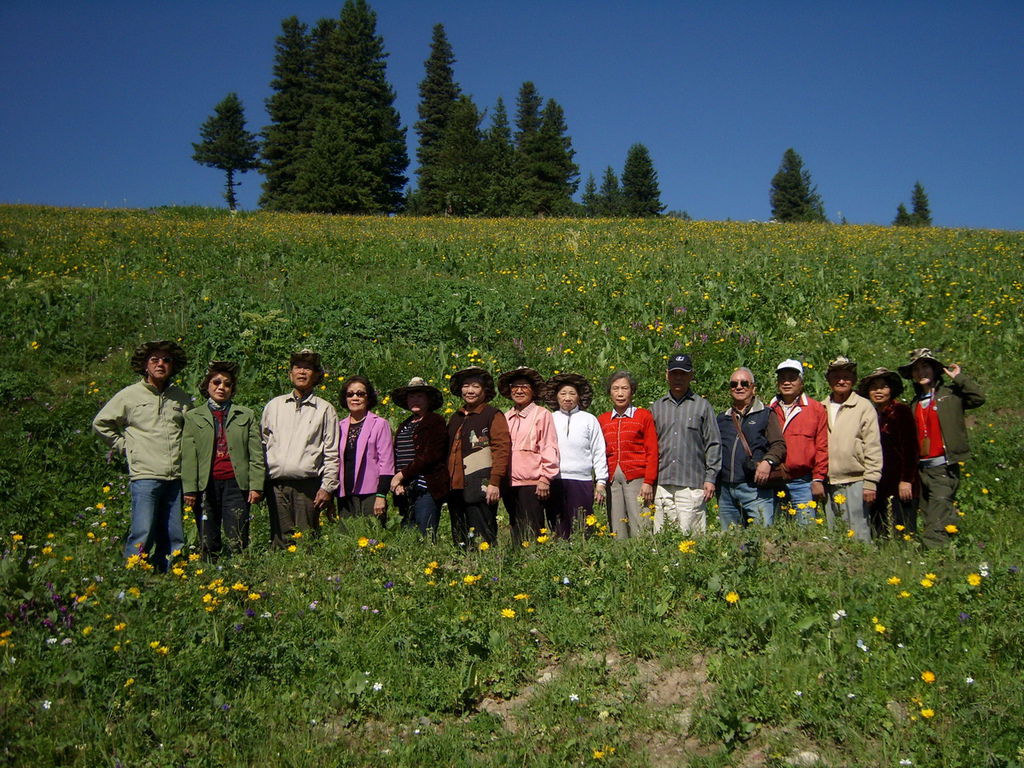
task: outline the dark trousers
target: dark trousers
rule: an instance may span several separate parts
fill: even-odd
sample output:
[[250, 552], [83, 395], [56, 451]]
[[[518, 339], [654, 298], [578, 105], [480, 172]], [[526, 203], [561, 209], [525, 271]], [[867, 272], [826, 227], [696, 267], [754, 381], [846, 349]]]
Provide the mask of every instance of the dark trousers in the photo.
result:
[[557, 478], [552, 482], [548, 508], [549, 526], [562, 538], [567, 539], [573, 531], [586, 531], [585, 518], [593, 513], [594, 495], [594, 484], [592, 480], [586, 481]]
[[271, 534], [271, 548], [276, 549], [284, 549], [292, 543], [292, 535], [297, 531], [314, 535], [319, 534], [320, 524], [320, 510], [314, 509], [313, 502], [321, 484], [320, 478], [296, 479], [268, 479], [266, 498], [268, 503]]
[[540, 534], [541, 528], [545, 527], [545, 514], [546, 504], [536, 496], [536, 486], [532, 485], [517, 486], [505, 485], [502, 490], [502, 500], [509, 514], [512, 538], [514, 545], [519, 546], [525, 541], [532, 541]]
[[497, 536], [497, 504], [489, 505], [484, 500], [471, 502], [465, 500], [464, 492], [460, 489], [451, 491], [448, 496], [448, 501], [453, 541], [459, 549], [469, 549], [477, 547], [481, 541], [485, 541], [490, 545], [494, 546]]
[[231, 478], [224, 480], [210, 479], [206, 488], [200, 496], [194, 511], [199, 537], [200, 550], [205, 557], [210, 558], [220, 554], [225, 548], [234, 554], [248, 546], [249, 540], [250, 508], [247, 491], [240, 489], [235, 479]]
[[926, 548], [935, 548], [948, 544], [951, 535], [946, 531], [946, 525], [957, 525], [958, 519], [954, 505], [955, 496], [959, 485], [960, 467], [956, 462], [934, 467], [920, 467], [919, 472], [921, 484], [921, 503], [922, 523], [921, 540]]
[[366, 517], [371, 518], [377, 518], [382, 526], [386, 526], [387, 518], [386, 512], [378, 517], [374, 513], [374, 507], [376, 500], [376, 493], [368, 494], [350, 494], [338, 499], [338, 514], [340, 521], [340, 527], [342, 531], [346, 530], [344, 520], [348, 518]]
[[439, 519], [441, 502], [437, 500], [425, 489], [409, 488], [407, 485], [405, 494], [392, 496], [402, 518], [402, 526], [407, 527], [416, 527], [423, 536], [430, 535], [435, 542]]
[[[879, 496], [869, 509], [869, 521], [871, 525], [873, 538], [894, 538], [898, 540], [902, 539], [903, 535], [917, 533], [917, 499], [907, 502], [902, 502], [897, 494], [883, 498]], [[903, 526], [898, 531], [895, 526]]]

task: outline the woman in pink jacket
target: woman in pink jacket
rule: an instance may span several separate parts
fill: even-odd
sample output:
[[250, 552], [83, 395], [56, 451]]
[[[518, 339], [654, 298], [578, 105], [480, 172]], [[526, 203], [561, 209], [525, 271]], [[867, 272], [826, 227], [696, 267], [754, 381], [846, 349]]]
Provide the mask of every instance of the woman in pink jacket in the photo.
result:
[[395, 472], [392, 434], [389, 422], [372, 412], [378, 401], [375, 389], [366, 377], [355, 375], [345, 381], [342, 388], [342, 405], [350, 414], [339, 423], [339, 517], [376, 516], [382, 524], [386, 523], [387, 495], [391, 479]]

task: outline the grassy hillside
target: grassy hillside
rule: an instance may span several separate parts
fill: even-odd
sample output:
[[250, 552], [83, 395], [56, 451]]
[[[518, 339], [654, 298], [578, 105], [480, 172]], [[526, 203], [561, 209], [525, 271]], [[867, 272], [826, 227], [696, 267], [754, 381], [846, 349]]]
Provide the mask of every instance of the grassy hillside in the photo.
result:
[[[1021, 521], [1021, 364], [1024, 234], [988, 231], [653, 221], [385, 219], [224, 213], [198, 209], [106, 212], [0, 206], [0, 499], [3, 527], [0, 717], [4, 759], [15, 765], [257, 765], [781, 765], [805, 752], [828, 765], [1019, 765], [1024, 759], [1021, 605], [1024, 526]], [[303, 345], [321, 350], [330, 373], [323, 394], [337, 403], [338, 380], [353, 372], [366, 373], [383, 393], [419, 374], [446, 390], [446, 376], [472, 362], [499, 372], [526, 363], [546, 374], [572, 369], [598, 382], [615, 367], [635, 372], [642, 405], [663, 393], [664, 357], [681, 348], [695, 357], [699, 392], [724, 407], [727, 375], [742, 363], [770, 383], [776, 362], [794, 356], [807, 362], [809, 389], [822, 396], [826, 360], [843, 352], [868, 369], [901, 364], [910, 348], [930, 345], [978, 379], [990, 397], [971, 424], [974, 453], [960, 492], [961, 530], [949, 551], [927, 554], [904, 542], [864, 546], [820, 526], [706, 536], [687, 546], [671, 532], [647, 542], [539, 542], [519, 552], [506, 545], [468, 557], [390, 529], [351, 526], [280, 554], [267, 553], [265, 512], [259, 511], [251, 552], [215, 567], [192, 560], [167, 579], [124, 567], [117, 553], [129, 509], [124, 476], [88, 428], [103, 401], [133, 379], [126, 360], [136, 342], [157, 337], [179, 338], [193, 361], [180, 380], [192, 392], [208, 359], [237, 359], [244, 365], [238, 401], [256, 407], [287, 388], [286, 356]], [[397, 420], [399, 412], [386, 400], [378, 411]]]

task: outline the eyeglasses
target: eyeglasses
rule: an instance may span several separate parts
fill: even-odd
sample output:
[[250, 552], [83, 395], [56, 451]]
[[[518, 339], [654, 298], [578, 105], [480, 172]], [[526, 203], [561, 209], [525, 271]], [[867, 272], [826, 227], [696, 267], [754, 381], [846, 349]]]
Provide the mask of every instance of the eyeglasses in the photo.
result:
[[752, 386], [752, 382], [745, 380], [738, 381], [729, 381], [729, 388], [731, 389], [748, 388]]
[[367, 391], [351, 391], [346, 393], [346, 398], [367, 398]]

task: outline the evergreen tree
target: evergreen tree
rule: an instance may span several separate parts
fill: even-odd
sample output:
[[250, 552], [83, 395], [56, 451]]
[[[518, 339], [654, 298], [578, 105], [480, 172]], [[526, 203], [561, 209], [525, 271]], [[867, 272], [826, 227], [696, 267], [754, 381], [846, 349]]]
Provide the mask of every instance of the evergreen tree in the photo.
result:
[[598, 216], [599, 200], [597, 185], [593, 173], [589, 173], [581, 196], [581, 200], [584, 216], [592, 218]]
[[540, 130], [542, 121], [541, 116], [542, 99], [534, 84], [530, 81], [525, 81], [521, 87], [517, 99], [515, 144], [518, 149], [522, 150], [524, 143], [531, 137], [535, 136]]
[[[554, 99], [548, 99], [540, 116], [540, 127], [534, 134], [528, 131], [528, 123], [520, 121], [522, 139], [519, 148], [519, 173], [522, 186], [517, 212], [522, 215], [568, 215], [574, 208], [572, 197], [578, 186], [578, 166], [573, 162], [574, 152], [571, 145], [571, 140], [566, 134], [567, 129], [562, 108]], [[528, 114], [521, 112], [521, 117]]]
[[337, 213], [385, 213], [397, 211], [402, 205], [408, 158], [405, 145], [405, 133], [394, 105], [395, 95], [387, 80], [383, 39], [376, 34], [376, 16], [364, 0], [346, 0], [337, 23], [323, 21], [313, 30], [313, 104], [310, 148], [303, 158], [295, 181], [303, 210]]
[[197, 163], [226, 171], [226, 183], [225, 198], [231, 211], [236, 211], [235, 187], [239, 184], [234, 179], [234, 173], [257, 169], [260, 165], [257, 156], [259, 148], [256, 136], [246, 130], [243, 106], [236, 93], [231, 92], [216, 106], [214, 114], [205, 121], [200, 129], [201, 142], [192, 144], [194, 150], [193, 158]]
[[912, 202], [911, 223], [915, 226], [932, 226], [932, 221], [928, 198], [922, 185], [919, 181], [915, 183], [912, 193]]
[[443, 195], [443, 210], [446, 214], [459, 216], [480, 214], [485, 208], [486, 191], [489, 183], [482, 135], [479, 127], [482, 117], [469, 95], [461, 95], [450, 111], [446, 128], [436, 148], [436, 181], [438, 194]]
[[271, 124], [263, 129], [262, 157], [265, 177], [259, 205], [272, 210], [296, 210], [295, 181], [302, 155], [309, 148], [310, 138], [308, 130], [311, 104], [311, 63], [310, 42], [306, 26], [293, 16], [282, 21], [282, 33], [277, 39], [275, 47], [276, 51], [271, 87], [275, 93], [265, 101]]
[[780, 222], [799, 221], [825, 221], [824, 206], [822, 200], [811, 180], [809, 171], [804, 168], [802, 158], [790, 147], [785, 152], [778, 171], [772, 179], [771, 184], [770, 202], [773, 218]]
[[438, 187], [437, 176], [441, 171], [437, 158], [451, 112], [460, 96], [460, 89], [453, 77], [454, 55], [442, 24], [434, 26], [429, 59], [425, 63], [425, 76], [419, 87], [420, 101], [418, 112], [420, 119], [415, 126], [419, 139], [417, 158], [419, 162], [418, 175], [418, 188], [415, 194], [415, 211], [427, 214], [441, 212], [446, 208], [445, 192]]
[[623, 208], [622, 194], [618, 178], [612, 166], [607, 166], [603, 176], [598, 198], [598, 215], [602, 217], [616, 217], [624, 215]]
[[503, 100], [499, 97], [496, 103], [490, 126], [483, 137], [483, 153], [487, 178], [484, 196], [484, 214], [490, 216], [510, 216], [520, 195], [519, 180], [517, 174], [516, 151], [512, 141], [511, 127]]
[[895, 226], [908, 226], [912, 225], [913, 221], [904, 204], [902, 202], [898, 204], [897, 213], [892, 224]]
[[625, 214], [632, 217], [651, 217], [660, 215], [666, 207], [661, 203], [657, 175], [648, 150], [645, 145], [638, 143], [631, 146], [627, 154], [622, 175], [622, 195]]

